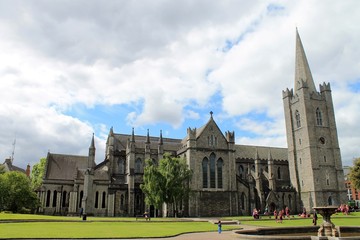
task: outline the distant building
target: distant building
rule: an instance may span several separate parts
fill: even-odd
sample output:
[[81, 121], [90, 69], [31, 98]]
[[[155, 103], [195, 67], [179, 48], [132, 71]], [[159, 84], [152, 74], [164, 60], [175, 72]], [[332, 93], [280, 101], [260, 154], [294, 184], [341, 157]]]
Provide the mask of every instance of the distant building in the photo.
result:
[[9, 158], [7, 158], [2, 165], [3, 167], [4, 165], [4, 168], [5, 172], [14, 171], [16, 171], [21, 172], [25, 174], [29, 177], [30, 177], [30, 165], [27, 165], [27, 169], [25, 170], [21, 168], [14, 165], [13, 164], [12, 160]]
[[161, 210], [145, 204], [145, 197], [140, 187], [143, 181], [145, 158], [158, 162], [165, 152], [185, 158], [194, 175], [189, 184], [193, 194], [181, 205], [181, 211], [186, 216], [217, 216], [250, 215], [254, 207], [262, 212], [289, 207], [294, 214], [305, 208], [310, 212], [314, 206], [339, 205], [346, 202], [346, 193], [330, 85], [325, 83], [320, 85], [320, 92], [316, 89], [298, 32], [296, 32], [296, 60], [294, 89], [283, 91], [283, 97], [288, 148], [241, 145], [235, 144], [235, 133], [228, 131], [224, 134], [214, 120], [212, 111], [207, 123], [199, 128], [188, 128], [183, 139], [163, 138], [161, 131], [158, 137], [150, 136], [148, 131], [146, 136], [134, 135], [134, 128], [131, 135], [116, 133], [110, 129], [106, 144], [105, 159], [99, 164], [95, 164], [95, 151], [94, 136], [92, 137], [88, 156], [75, 156], [64, 154], [48, 153], [44, 180], [39, 195], [42, 205], [40, 212], [47, 214], [77, 214], [82, 207], [83, 213], [101, 216], [134, 216], [149, 211], [151, 215], [161, 215]]
[[346, 189], [347, 197], [348, 202], [354, 207], [359, 207], [360, 205], [360, 191], [354, 187], [349, 177], [350, 169], [350, 167], [348, 166], [344, 166], [344, 167], [345, 185]]

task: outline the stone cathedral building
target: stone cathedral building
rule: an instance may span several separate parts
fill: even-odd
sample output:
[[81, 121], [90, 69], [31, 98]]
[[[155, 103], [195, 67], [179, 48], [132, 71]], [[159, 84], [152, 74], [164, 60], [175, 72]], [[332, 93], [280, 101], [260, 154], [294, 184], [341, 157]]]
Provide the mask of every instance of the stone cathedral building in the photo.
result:
[[338, 205], [345, 202], [346, 196], [343, 173], [330, 85], [326, 83], [320, 85], [319, 91], [316, 89], [298, 32], [296, 32], [296, 60], [294, 89], [283, 91], [283, 98], [288, 148], [239, 145], [235, 143], [235, 133], [228, 131], [224, 134], [215, 122], [211, 113], [206, 124], [198, 128], [188, 128], [183, 139], [163, 138], [161, 132], [156, 136], [149, 136], [149, 130], [146, 136], [135, 135], [133, 128], [131, 135], [116, 133], [110, 128], [108, 136], [104, 161], [98, 164], [95, 163], [95, 144], [93, 135], [88, 156], [77, 156], [62, 154], [48, 153], [45, 174], [43, 184], [38, 194], [42, 204], [40, 211], [46, 214], [78, 214], [81, 208], [85, 213], [100, 216], [135, 216], [149, 210], [151, 215], [162, 216], [162, 211], [151, 206], [146, 206], [144, 201], [145, 197], [140, 188], [142, 184], [145, 158], [159, 161], [165, 152], [185, 158], [189, 167], [194, 172], [190, 185], [192, 192], [189, 198], [183, 202], [181, 211], [184, 216], [215, 216], [250, 215], [253, 208], [270, 211], [289, 207], [293, 213], [301, 212], [304, 207], [309, 211], [315, 206], [330, 205]]

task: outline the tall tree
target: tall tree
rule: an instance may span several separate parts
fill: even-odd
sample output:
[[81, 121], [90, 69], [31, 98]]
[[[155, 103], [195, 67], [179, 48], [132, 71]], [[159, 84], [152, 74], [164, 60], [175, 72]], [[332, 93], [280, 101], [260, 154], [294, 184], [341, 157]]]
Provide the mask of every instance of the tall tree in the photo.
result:
[[5, 168], [3, 164], [0, 164], [0, 174], [6, 173], [5, 172]]
[[43, 180], [44, 172], [45, 172], [46, 158], [41, 158], [39, 162], [34, 165], [31, 174], [31, 186], [33, 190], [34, 190], [38, 189], [41, 185]]
[[21, 212], [25, 210], [35, 210], [39, 205], [39, 201], [35, 193], [30, 186], [30, 181], [28, 177], [23, 173], [15, 171], [11, 171], [0, 175], [0, 195], [1, 193], [0, 202], [0, 207], [2, 210], [6, 210], [14, 212]]
[[355, 158], [353, 161], [353, 167], [350, 168], [350, 171], [349, 176], [352, 183], [355, 188], [360, 189], [360, 158]]
[[163, 203], [172, 204], [176, 211], [180, 202], [188, 197], [190, 190], [188, 184], [192, 176], [192, 171], [189, 169], [185, 159], [177, 157], [172, 157], [169, 153], [165, 153], [163, 157], [159, 162], [158, 165], [151, 160], [150, 159], [146, 160], [146, 165], [144, 171], [144, 182], [141, 186], [141, 188], [145, 194], [145, 200], [148, 205], [153, 205], [157, 208], [160, 208]]

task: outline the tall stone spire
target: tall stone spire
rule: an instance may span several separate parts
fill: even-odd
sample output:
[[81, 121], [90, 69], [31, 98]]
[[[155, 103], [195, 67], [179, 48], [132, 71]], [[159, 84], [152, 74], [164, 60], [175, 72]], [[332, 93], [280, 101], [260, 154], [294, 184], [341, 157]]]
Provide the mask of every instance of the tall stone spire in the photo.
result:
[[294, 90], [295, 92], [306, 84], [306, 85], [309, 89], [310, 92], [314, 91], [316, 92], [315, 84], [314, 83], [310, 69], [305, 53], [299, 34], [297, 28], [296, 30], [296, 49], [295, 70], [295, 86]]

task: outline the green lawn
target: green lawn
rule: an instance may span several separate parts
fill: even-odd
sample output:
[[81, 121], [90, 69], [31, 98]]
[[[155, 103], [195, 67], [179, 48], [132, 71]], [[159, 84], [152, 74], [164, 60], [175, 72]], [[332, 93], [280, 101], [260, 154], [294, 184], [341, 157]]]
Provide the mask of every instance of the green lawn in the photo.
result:
[[[138, 221], [134, 218], [111, 218], [89, 217], [87, 221], [83, 221], [78, 217], [46, 216], [42, 215], [10, 214], [6, 214], [0, 213], [0, 238], [127, 238], [172, 236], [187, 232], [216, 231], [217, 226], [208, 222], [179, 221], [179, 219], [169, 218], [153, 218], [149, 223], [143, 219]], [[241, 228], [241, 224], [261, 226], [281, 227], [292, 226], [312, 226], [312, 218], [303, 219], [296, 216], [290, 220], [285, 219], [282, 224], [278, 223], [272, 218], [264, 217], [260, 220], [254, 220], [250, 217], [234, 217], [224, 218], [224, 220], [231, 219], [238, 220], [242, 223], [238, 226], [234, 225], [223, 225], [223, 229], [226, 230]], [[360, 226], [360, 213], [352, 213], [348, 217], [341, 214], [333, 215], [332, 220], [335, 225], [340, 226]], [[319, 214], [318, 225], [321, 225], [322, 220]], [[7, 223], [8, 219], [14, 222]]]
[[[89, 217], [87, 221], [83, 221], [78, 217], [45, 216], [41, 215], [0, 214], [0, 238], [125, 238], [148, 237], [155, 237], [172, 236], [184, 233], [190, 232], [213, 231], [217, 231], [217, 225], [207, 222], [179, 221], [179, 219], [169, 218], [154, 218], [150, 221], [146, 221], [142, 219], [138, 221], [134, 218], [111, 218]], [[223, 226], [223, 230], [228, 230], [240, 228], [240, 226]], [[35, 222], [23, 222], [27, 220], [38, 220]], [[8, 220], [16, 221], [9, 223], [4, 222]]]

